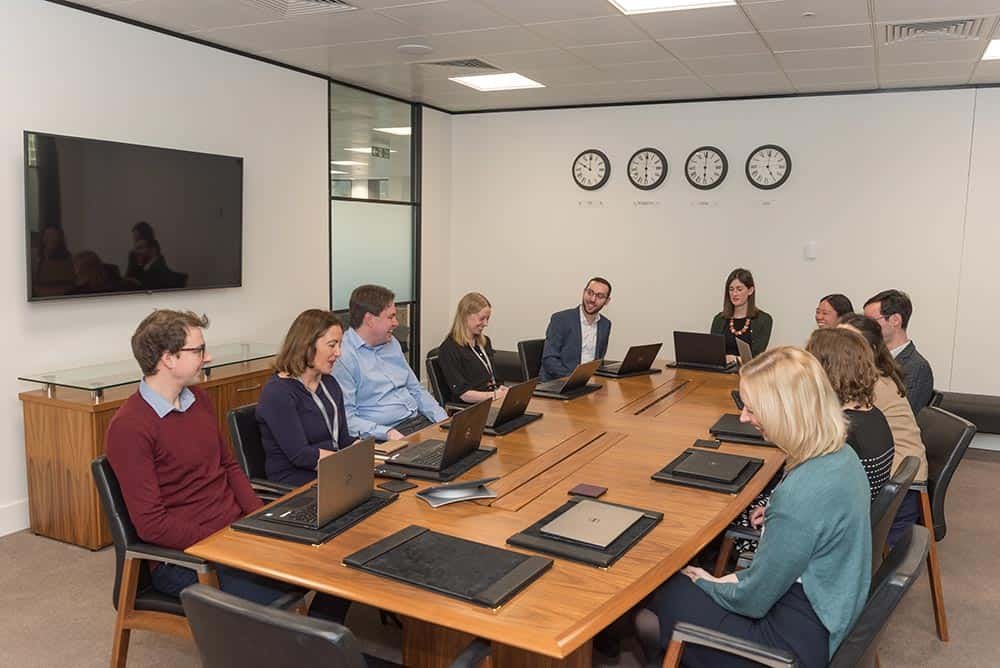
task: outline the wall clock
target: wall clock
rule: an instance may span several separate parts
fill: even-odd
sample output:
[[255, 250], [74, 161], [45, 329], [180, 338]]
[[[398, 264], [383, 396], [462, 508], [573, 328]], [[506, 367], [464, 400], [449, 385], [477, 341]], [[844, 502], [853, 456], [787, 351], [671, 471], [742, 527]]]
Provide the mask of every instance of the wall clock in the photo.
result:
[[751, 184], [760, 189], [767, 190], [774, 189], [784, 184], [790, 175], [791, 169], [791, 162], [789, 154], [778, 145], [768, 144], [757, 148], [748, 156], [745, 169], [747, 178]]
[[579, 187], [586, 190], [596, 190], [605, 185], [610, 176], [611, 168], [609, 159], [602, 151], [595, 149], [587, 149], [580, 153], [575, 159], [572, 166], [573, 178]]
[[688, 181], [693, 187], [702, 190], [709, 190], [721, 185], [727, 175], [728, 169], [728, 162], [724, 153], [718, 148], [711, 146], [701, 146], [693, 151], [688, 157], [685, 164], [685, 174]]
[[655, 148], [648, 147], [637, 150], [629, 159], [627, 171], [628, 177], [633, 186], [641, 190], [652, 190], [661, 185], [667, 176], [668, 164], [664, 154]]

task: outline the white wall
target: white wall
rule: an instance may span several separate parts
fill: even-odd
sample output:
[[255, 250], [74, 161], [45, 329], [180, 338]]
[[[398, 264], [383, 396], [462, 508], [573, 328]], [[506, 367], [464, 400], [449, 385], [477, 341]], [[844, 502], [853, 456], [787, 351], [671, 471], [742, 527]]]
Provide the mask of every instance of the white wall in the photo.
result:
[[[452, 179], [452, 116], [427, 108], [423, 108], [421, 220], [421, 347], [423, 353], [439, 345], [450, 327], [457, 298], [452, 300], [450, 251], [452, 240], [451, 227]], [[424, 367], [421, 363], [420, 368], [423, 377]]]
[[[21, 411], [17, 392], [38, 387], [15, 381], [17, 374], [130, 358], [129, 338], [137, 322], [155, 307], [189, 308], [210, 315], [209, 344], [241, 340], [279, 342], [292, 318], [303, 308], [328, 304], [327, 199], [327, 90], [325, 81], [39, 0], [6, 0], [0, 4], [0, 152], [0, 215], [9, 232], [0, 252], [0, 309], [6, 321], [0, 338], [0, 530], [1, 535], [27, 526], [26, 485]], [[245, 157], [243, 288], [220, 290], [96, 298], [30, 304], [25, 301], [24, 200], [22, 133], [26, 129]]]
[[[615, 286], [607, 314], [614, 322], [609, 357], [620, 357], [629, 344], [665, 341], [665, 356], [673, 355], [671, 332], [676, 329], [706, 330], [721, 305], [724, 278], [734, 266], [752, 269], [759, 288], [758, 305], [775, 316], [771, 344], [803, 344], [814, 326], [813, 313], [818, 297], [831, 292], [848, 293], [857, 308], [876, 291], [892, 287], [907, 290], [916, 305], [909, 332], [934, 369], [938, 388], [997, 393], [1000, 357], [984, 355], [988, 332], [1000, 331], [1000, 315], [992, 305], [992, 257], [1000, 234], [991, 213], [1000, 160], [1000, 91], [957, 90], [463, 115], [452, 117], [452, 185], [451, 304], [468, 289], [482, 290], [495, 305], [490, 331], [496, 346], [512, 350], [519, 339], [543, 336], [549, 313], [575, 304], [589, 275], [604, 274]], [[788, 182], [776, 191], [760, 191], [747, 184], [743, 164], [752, 148], [774, 142], [789, 150], [794, 168]], [[688, 152], [705, 143], [723, 148], [729, 159], [729, 175], [722, 186], [706, 193], [689, 187], [682, 170]], [[625, 172], [629, 155], [644, 145], [662, 149], [671, 165], [666, 183], [653, 192], [641, 192], [629, 185]], [[574, 186], [570, 162], [589, 146], [605, 150], [612, 162], [612, 177], [605, 187], [591, 194]], [[974, 113], [977, 137], [964, 260], [963, 238]], [[815, 240], [819, 257], [806, 261], [802, 247]], [[956, 329], [960, 279], [962, 319]]]

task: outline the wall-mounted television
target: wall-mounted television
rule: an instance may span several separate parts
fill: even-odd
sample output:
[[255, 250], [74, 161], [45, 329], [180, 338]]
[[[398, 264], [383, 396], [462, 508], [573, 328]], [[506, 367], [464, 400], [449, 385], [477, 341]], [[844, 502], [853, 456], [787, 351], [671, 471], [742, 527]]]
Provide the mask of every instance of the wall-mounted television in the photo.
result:
[[27, 278], [28, 301], [85, 296], [241, 286], [242, 278], [242, 234], [243, 158], [26, 131], [24, 141]]

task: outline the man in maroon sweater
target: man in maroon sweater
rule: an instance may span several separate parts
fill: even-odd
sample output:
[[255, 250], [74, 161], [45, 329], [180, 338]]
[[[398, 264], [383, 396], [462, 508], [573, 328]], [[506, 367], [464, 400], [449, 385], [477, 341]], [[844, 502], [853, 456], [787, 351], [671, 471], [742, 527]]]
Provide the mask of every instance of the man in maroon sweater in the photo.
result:
[[[137, 391], [122, 405], [110, 424], [107, 439], [107, 456], [119, 482], [129, 514], [141, 540], [181, 551], [262, 505], [219, 432], [213, 407], [205, 391], [195, 386], [203, 366], [210, 361], [202, 331], [209, 321], [190, 312], [157, 310], [140, 323], [130, 343], [144, 376]], [[247, 599], [266, 604], [294, 588], [239, 570], [218, 566], [220, 588]], [[153, 587], [172, 596], [198, 580], [193, 570], [170, 564], [160, 564], [152, 570]]]

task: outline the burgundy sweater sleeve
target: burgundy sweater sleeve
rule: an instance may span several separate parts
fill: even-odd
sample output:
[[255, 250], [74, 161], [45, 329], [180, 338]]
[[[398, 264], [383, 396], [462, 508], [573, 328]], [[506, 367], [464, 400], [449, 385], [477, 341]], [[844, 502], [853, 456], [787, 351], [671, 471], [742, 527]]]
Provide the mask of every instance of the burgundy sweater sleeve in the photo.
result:
[[118, 479], [129, 515], [141, 540], [152, 544], [174, 549], [183, 550], [213, 533], [212, 529], [188, 520], [175, 512], [169, 511], [164, 503], [155, 469], [153, 435], [131, 420], [113, 420], [110, 426], [107, 438], [107, 456]]
[[220, 455], [220, 464], [225, 472], [231, 490], [244, 514], [251, 513], [264, 505], [255, 493], [249, 480], [230, 450], [219, 433], [218, 440]]

